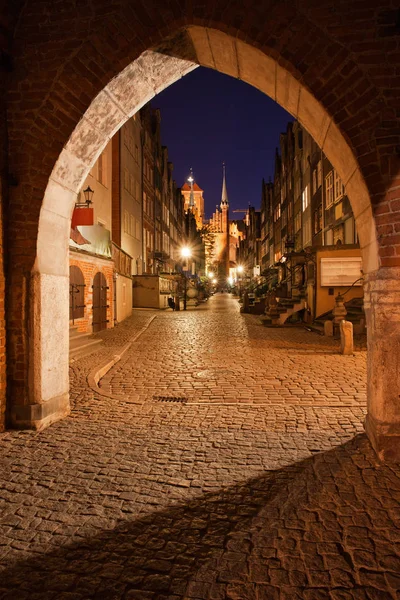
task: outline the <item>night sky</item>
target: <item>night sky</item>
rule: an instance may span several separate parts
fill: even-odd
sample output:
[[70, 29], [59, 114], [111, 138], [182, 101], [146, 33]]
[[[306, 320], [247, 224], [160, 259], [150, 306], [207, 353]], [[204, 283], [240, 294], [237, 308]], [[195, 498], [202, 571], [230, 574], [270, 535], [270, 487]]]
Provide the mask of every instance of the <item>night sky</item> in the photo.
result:
[[[294, 119], [271, 99], [254, 88], [240, 81], [207, 68], [199, 67], [159, 94], [152, 102], [153, 107], [161, 109], [161, 124], [162, 144], [168, 146], [169, 158], [174, 163], [174, 177], [178, 186], [182, 186], [192, 166], [195, 180], [204, 191], [206, 218], [210, 217], [221, 198], [222, 176], [222, 161], [226, 162], [227, 189], [231, 209], [246, 209], [249, 203], [260, 208], [262, 178], [273, 178], [275, 149], [279, 144], [279, 134], [285, 131], [288, 121]], [[243, 218], [241, 213], [235, 215], [230, 212], [230, 217]]]

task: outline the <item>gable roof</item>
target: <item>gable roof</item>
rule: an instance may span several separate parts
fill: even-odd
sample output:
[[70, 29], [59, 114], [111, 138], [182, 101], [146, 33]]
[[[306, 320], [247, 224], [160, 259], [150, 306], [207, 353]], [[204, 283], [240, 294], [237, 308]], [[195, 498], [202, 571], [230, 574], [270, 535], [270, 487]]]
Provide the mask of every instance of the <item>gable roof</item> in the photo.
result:
[[[190, 191], [191, 189], [191, 188], [187, 182], [185, 182], [181, 189], [183, 191]], [[203, 191], [194, 181], [193, 185], [193, 189], [194, 191], [198, 191], [202, 192]]]

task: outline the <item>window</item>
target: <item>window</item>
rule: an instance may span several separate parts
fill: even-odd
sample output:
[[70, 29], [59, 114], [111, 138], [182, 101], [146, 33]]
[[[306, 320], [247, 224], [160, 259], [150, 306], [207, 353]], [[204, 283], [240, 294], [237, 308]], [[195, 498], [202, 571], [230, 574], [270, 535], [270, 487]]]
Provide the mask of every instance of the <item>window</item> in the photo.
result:
[[333, 203], [334, 199], [334, 184], [333, 171], [332, 171], [326, 176], [325, 180], [326, 194], [326, 208], [330, 207]]
[[286, 225], [287, 227], [287, 209], [286, 209], [282, 211], [282, 220], [281, 225], [283, 229]]
[[342, 245], [344, 242], [344, 225], [342, 224], [333, 229], [333, 244], [336, 245]]
[[336, 201], [340, 199], [344, 194], [344, 187], [342, 182], [336, 171], [334, 171], [334, 200]]
[[344, 233], [345, 243], [348, 244], [352, 244], [355, 242], [354, 235], [354, 219], [355, 218], [351, 217], [344, 222], [344, 229], [345, 229]]
[[298, 212], [295, 216], [294, 225], [295, 229], [295, 233], [297, 233], [301, 228], [301, 212]]
[[297, 200], [300, 195], [300, 179], [296, 179], [294, 186], [295, 200]]
[[140, 221], [138, 220], [136, 220], [136, 231], [135, 235], [136, 239], [140, 239], [141, 238], [140, 231]]
[[129, 215], [128, 211], [125, 210], [124, 213], [124, 231], [125, 233], [129, 233]]
[[131, 195], [135, 198], [135, 180], [133, 174], [130, 174], [130, 185], [129, 190]]
[[132, 132], [131, 127], [129, 122], [125, 125], [124, 132], [124, 143], [127, 148], [132, 155], [133, 153], [133, 145], [134, 147]]
[[334, 230], [330, 229], [326, 232], [325, 237], [325, 243], [328, 247], [329, 246], [333, 245], [333, 231]]
[[130, 179], [128, 168], [127, 170], [125, 167], [124, 172], [124, 188], [128, 191], [129, 191]]
[[309, 185], [307, 185], [304, 189], [302, 193], [302, 208], [303, 212], [306, 210], [309, 205]]
[[107, 188], [107, 160], [106, 153], [104, 152], [99, 156], [98, 161], [98, 181]]
[[281, 205], [279, 204], [275, 207], [274, 214], [274, 222], [278, 221], [280, 219], [281, 215]]
[[139, 181], [136, 181], [136, 188], [135, 197], [138, 202], [141, 200], [140, 195], [140, 186]]
[[303, 247], [305, 247], [310, 244], [311, 244], [311, 220], [309, 217], [303, 224]]
[[318, 205], [318, 209], [314, 211], [314, 235], [320, 232], [322, 228], [322, 204]]
[[129, 234], [132, 236], [136, 235], [135, 234], [135, 219], [133, 215], [131, 213], [130, 217], [129, 232]]
[[312, 193], [315, 194], [318, 188], [317, 179], [317, 168], [313, 169], [313, 186]]

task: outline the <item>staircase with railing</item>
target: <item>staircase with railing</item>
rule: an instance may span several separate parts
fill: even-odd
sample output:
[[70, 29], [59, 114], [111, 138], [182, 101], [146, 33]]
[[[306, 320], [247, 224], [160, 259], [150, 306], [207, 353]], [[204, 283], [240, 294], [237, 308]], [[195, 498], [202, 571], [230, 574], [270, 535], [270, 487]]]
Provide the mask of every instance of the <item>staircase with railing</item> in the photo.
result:
[[[261, 319], [264, 326], [282, 326], [290, 317], [306, 308], [306, 302], [303, 288], [293, 287], [292, 284], [295, 279], [296, 272], [302, 269], [302, 265], [295, 265], [290, 271], [286, 278], [270, 290], [269, 296], [264, 315]], [[289, 283], [291, 284], [290, 289], [290, 296], [281, 296], [280, 292], [287, 289]], [[292, 294], [295, 289], [298, 293], [296, 295]]]
[[[262, 282], [248, 286], [244, 293], [242, 312], [248, 312], [262, 315], [261, 319], [264, 326], [281, 326], [294, 314], [306, 308], [306, 303], [303, 291], [297, 287], [290, 286], [290, 296], [288, 296], [288, 284], [293, 282], [297, 270], [303, 267], [297, 264], [290, 272], [285, 279], [278, 283], [276, 281], [276, 273], [272, 273], [264, 277]], [[254, 295], [254, 302], [250, 303], [248, 298], [249, 294]], [[293, 296], [293, 290], [297, 290], [298, 294]]]

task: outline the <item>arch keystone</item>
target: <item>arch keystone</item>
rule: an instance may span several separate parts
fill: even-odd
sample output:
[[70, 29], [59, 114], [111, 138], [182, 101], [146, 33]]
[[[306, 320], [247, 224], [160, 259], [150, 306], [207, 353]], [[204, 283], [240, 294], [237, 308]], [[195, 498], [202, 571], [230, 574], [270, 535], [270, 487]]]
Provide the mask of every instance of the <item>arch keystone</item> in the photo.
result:
[[211, 68], [215, 69], [216, 68], [211, 49], [207, 32], [206, 28], [200, 27], [195, 26], [188, 28], [188, 33], [191, 39], [196, 53], [197, 59], [200, 65]]

